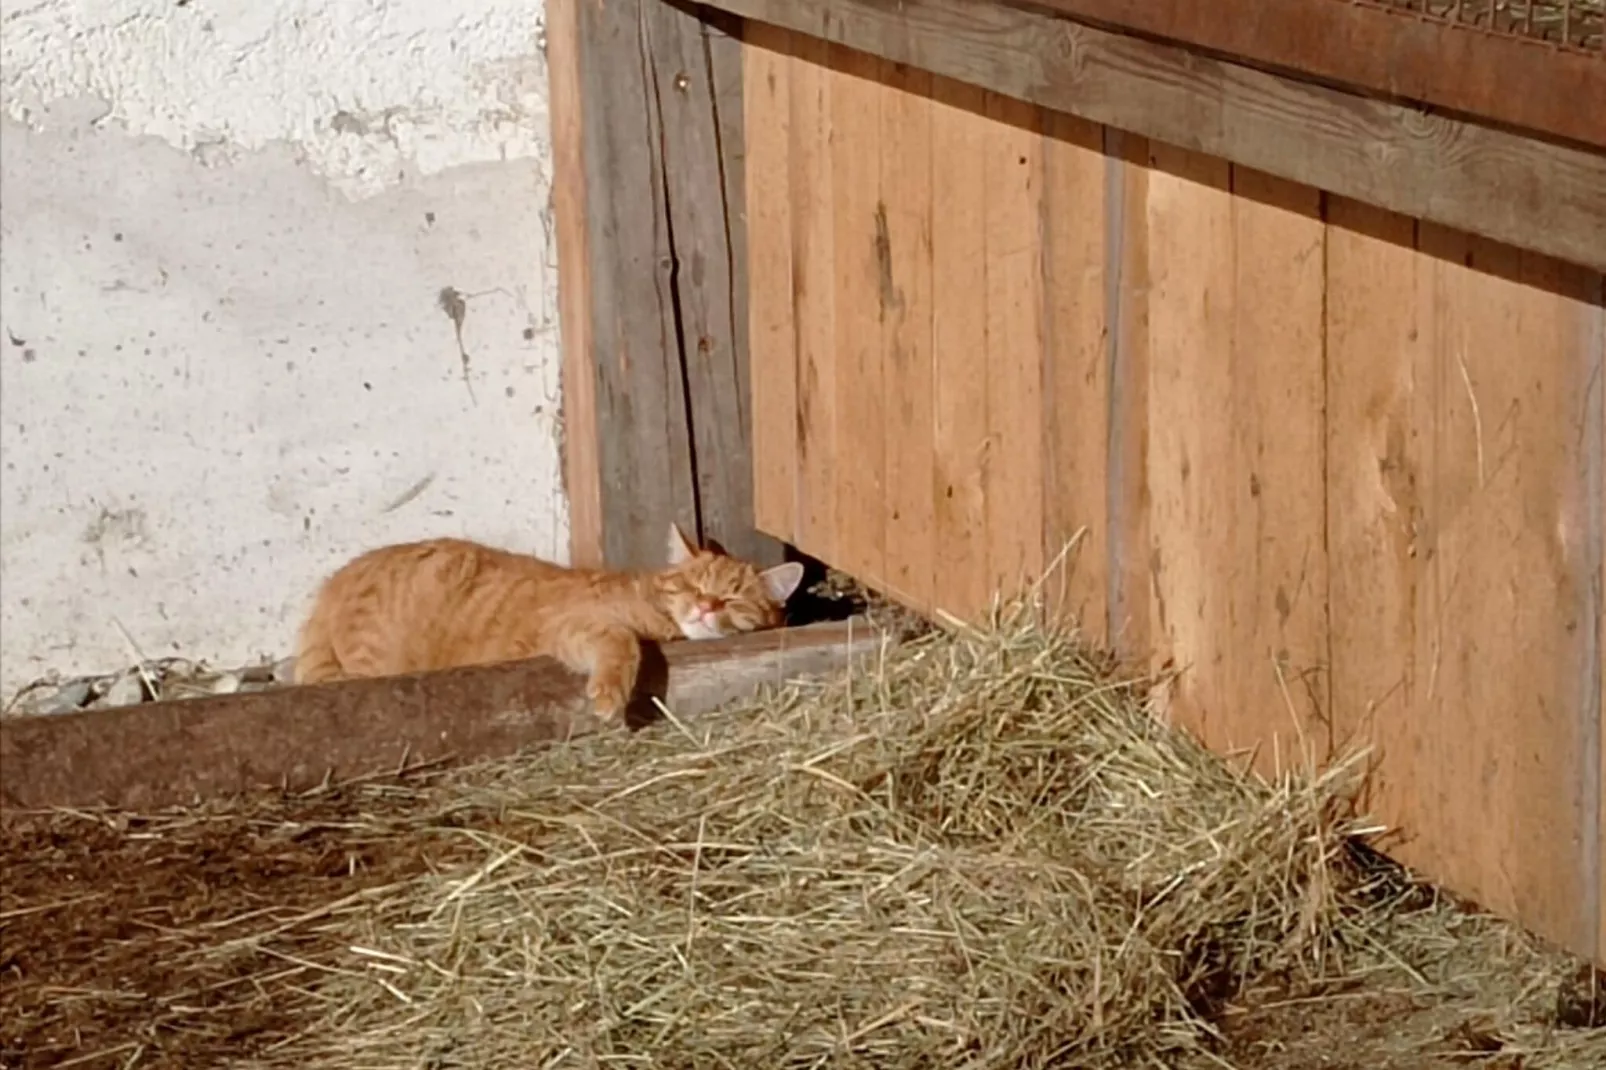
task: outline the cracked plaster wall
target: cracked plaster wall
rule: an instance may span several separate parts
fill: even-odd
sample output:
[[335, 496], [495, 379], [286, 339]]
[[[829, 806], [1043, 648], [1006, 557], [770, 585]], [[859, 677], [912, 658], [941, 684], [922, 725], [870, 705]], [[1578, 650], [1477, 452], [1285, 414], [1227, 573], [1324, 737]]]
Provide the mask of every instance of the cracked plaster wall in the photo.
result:
[[343, 559], [378, 542], [461, 533], [566, 561], [568, 526], [559, 470], [556, 275], [550, 216], [550, 155], [540, 0], [273, 0], [255, 5], [202, 0], [7, 1], [0, 18], [0, 686], [7, 693], [40, 675], [90, 673], [172, 653], [229, 664], [286, 653], [315, 583]]

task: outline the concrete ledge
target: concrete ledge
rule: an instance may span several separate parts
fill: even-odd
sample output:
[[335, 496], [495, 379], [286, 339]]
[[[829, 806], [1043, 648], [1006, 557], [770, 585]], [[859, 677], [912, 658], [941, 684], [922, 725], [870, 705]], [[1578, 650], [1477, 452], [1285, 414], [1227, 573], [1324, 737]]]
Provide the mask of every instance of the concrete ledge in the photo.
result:
[[[256, 790], [306, 790], [326, 781], [399, 772], [413, 767], [507, 756], [527, 747], [551, 744], [598, 730], [584, 697], [584, 680], [545, 658], [516, 663], [54, 715], [0, 718], [0, 806], [11, 808], [111, 806], [132, 809], [166, 807]], [[878, 633], [862, 618], [708, 641], [646, 646], [641, 684], [628, 719], [634, 729], [655, 718], [654, 696], [683, 718], [755, 692], [760, 685], [833, 671], [878, 647]]]

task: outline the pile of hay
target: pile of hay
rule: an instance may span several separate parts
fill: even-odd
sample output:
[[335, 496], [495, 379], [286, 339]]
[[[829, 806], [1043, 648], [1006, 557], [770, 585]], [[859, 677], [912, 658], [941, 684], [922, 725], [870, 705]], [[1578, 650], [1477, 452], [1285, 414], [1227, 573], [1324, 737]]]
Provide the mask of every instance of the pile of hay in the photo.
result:
[[1148, 681], [1115, 679], [1090, 660], [1072, 637], [1031, 627], [1025, 609], [987, 634], [933, 635], [890, 651], [849, 677], [630, 736], [610, 734], [511, 765], [473, 771], [435, 822], [454, 815], [498, 814], [494, 837], [460, 815], [458, 834], [482, 841], [483, 864], [422, 878], [349, 918], [349, 948], [316, 991], [326, 1019], [278, 1055], [300, 1067], [1080, 1067], [1159, 1065], [1208, 1045], [1207, 1013], [1222, 999], [1256, 978], [1320, 975], [1343, 950], [1347, 770], [1267, 787], [1160, 726], [1143, 710]]

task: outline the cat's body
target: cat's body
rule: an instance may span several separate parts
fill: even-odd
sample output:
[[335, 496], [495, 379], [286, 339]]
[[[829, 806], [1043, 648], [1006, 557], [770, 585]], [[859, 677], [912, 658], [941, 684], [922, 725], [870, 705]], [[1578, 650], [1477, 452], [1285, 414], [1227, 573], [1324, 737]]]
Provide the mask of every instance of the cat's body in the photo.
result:
[[619, 718], [633, 692], [640, 663], [640, 641], [713, 638], [780, 625], [785, 603], [802, 578], [802, 566], [791, 562], [764, 571], [720, 552], [695, 548], [676, 527], [670, 526], [670, 565], [653, 573], [576, 569], [465, 540], [444, 538], [382, 547], [355, 558], [325, 580], [300, 634], [295, 673], [299, 684], [389, 675], [548, 656], [589, 677], [588, 692], [600, 717]]

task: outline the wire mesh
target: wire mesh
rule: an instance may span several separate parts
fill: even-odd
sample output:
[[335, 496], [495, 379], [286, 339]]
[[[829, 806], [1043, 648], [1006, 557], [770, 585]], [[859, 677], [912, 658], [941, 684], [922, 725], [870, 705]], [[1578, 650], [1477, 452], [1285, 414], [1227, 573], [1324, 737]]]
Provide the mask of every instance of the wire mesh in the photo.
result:
[[1451, 24], [1492, 35], [1518, 38], [1568, 51], [1589, 53], [1606, 61], [1606, 0], [1338, 0], [1358, 6], [1381, 9], [1402, 15]]

